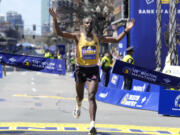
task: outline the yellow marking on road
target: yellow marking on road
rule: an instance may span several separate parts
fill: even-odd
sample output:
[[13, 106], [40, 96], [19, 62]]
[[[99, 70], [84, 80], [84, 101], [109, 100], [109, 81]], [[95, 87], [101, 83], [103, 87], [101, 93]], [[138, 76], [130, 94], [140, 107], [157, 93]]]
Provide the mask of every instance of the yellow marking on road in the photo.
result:
[[[67, 123], [61, 123], [63, 124], [57, 123], [35, 123], [17, 122], [12, 122], [8, 123], [0, 123], [0, 131], [51, 131], [70, 132], [88, 132], [89, 126], [89, 124]], [[100, 132], [108, 132], [123, 133], [140, 134], [167, 135], [180, 135], [180, 128], [161, 127], [142, 126], [126, 125], [108, 124], [96, 124], [97, 131]]]
[[[52, 99], [56, 99], [69, 100], [77, 100], [75, 98], [71, 98], [59, 96], [35, 96], [23, 94], [16, 94], [12, 96], [16, 97], [20, 97], [33, 98], [43, 98]], [[86, 97], [85, 99], [82, 100], [87, 101]]]

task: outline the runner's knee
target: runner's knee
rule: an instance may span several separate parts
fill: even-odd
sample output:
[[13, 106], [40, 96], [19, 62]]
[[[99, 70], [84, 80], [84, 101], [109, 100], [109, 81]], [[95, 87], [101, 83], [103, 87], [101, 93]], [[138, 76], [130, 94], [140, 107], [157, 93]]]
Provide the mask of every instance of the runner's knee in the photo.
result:
[[83, 95], [80, 95], [76, 97], [78, 99], [76, 100], [82, 101], [84, 97]]
[[95, 100], [95, 92], [90, 92], [88, 95], [88, 99], [91, 100]]

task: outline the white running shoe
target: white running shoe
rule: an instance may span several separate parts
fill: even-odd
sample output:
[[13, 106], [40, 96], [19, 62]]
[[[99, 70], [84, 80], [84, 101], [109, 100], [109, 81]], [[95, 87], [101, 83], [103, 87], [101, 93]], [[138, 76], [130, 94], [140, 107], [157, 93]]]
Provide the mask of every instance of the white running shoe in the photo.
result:
[[77, 119], [79, 118], [81, 113], [80, 109], [78, 109], [77, 105], [73, 111], [73, 117]]

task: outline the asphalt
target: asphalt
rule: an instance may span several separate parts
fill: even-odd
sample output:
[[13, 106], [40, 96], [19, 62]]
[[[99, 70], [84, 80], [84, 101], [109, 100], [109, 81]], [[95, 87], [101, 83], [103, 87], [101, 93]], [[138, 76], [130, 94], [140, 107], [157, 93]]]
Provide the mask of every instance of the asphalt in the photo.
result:
[[[88, 132], [38, 132], [22, 131], [2, 131], [1, 130], [0, 135], [88, 135]], [[137, 133], [139, 134], [124, 133], [106, 133], [100, 132], [96, 135], [151, 135], [149, 134], [141, 134]]]

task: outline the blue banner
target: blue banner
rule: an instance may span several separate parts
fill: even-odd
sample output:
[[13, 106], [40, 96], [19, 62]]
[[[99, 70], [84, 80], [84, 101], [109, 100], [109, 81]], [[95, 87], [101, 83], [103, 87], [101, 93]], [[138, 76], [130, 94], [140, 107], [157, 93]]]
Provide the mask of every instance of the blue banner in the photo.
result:
[[[142, 81], [134, 79], [133, 78], [132, 86], [131, 90], [135, 91], [144, 92], [155, 92], [152, 90], [158, 88], [156, 87], [155, 87], [151, 84], [147, 82]], [[121, 75], [116, 74], [112, 73], [111, 72], [110, 79], [108, 86], [110, 88], [116, 88], [123, 89], [123, 85], [124, 77]], [[103, 77], [103, 74], [101, 79], [105, 79]]]
[[28, 56], [20, 55], [10, 54], [4, 53], [0, 53], [0, 64], [6, 64], [4, 65], [14, 66], [20, 68], [22, 68], [35, 71], [50, 73], [55, 74], [61, 74], [65, 75], [65, 60], [54, 59], [50, 59], [39, 57]]
[[0, 78], [3, 78], [3, 69], [1, 63], [0, 66]]
[[59, 51], [59, 52], [63, 57], [64, 59], [65, 55], [65, 45], [61, 44], [63, 45], [57, 45], [57, 47]]
[[[118, 46], [119, 50], [119, 56], [120, 54], [123, 55], [123, 57], [124, 57], [126, 53], [127, 41], [127, 36], [126, 36], [119, 42]], [[118, 29], [118, 36], [123, 30], [124, 32], [124, 27], [122, 27]]]
[[159, 114], [168, 115], [180, 116], [180, 91], [171, 90], [167, 90], [161, 89], [160, 91], [159, 104], [159, 108], [158, 112]]
[[144, 82], [139, 80], [133, 79], [132, 88], [132, 90], [142, 92], [149, 92], [150, 90], [150, 83]]
[[96, 99], [100, 101], [116, 105], [121, 106], [133, 108], [140, 109], [150, 110], [154, 111], [158, 111], [159, 93], [160, 86], [156, 88], [156, 92], [144, 92], [123, 90], [118, 88], [106, 87], [104, 87], [100, 82], [99, 86], [98, 91], [96, 95]]
[[[96, 99], [103, 102], [112, 104], [120, 106], [128, 107], [132, 108], [149, 110], [156, 111], [158, 111], [159, 101], [159, 97], [160, 89], [163, 87], [146, 82], [134, 79], [133, 80], [132, 89], [130, 90], [124, 90], [123, 87], [124, 78], [122, 75], [115, 73], [111, 73], [109, 82], [108, 87], [104, 87], [103, 82], [104, 81], [101, 81], [99, 84], [98, 91], [96, 95]], [[117, 68], [117, 66], [116, 65], [117, 70], [121, 70], [121, 68]], [[121, 66], [124, 67], [124, 66], [121, 62]], [[101, 79], [103, 80], [103, 76], [102, 74]], [[144, 72], [143, 74], [147, 74], [146, 75], [148, 74]]]
[[[134, 54], [135, 64], [141, 67], [144, 67], [150, 69], [155, 69], [156, 61], [155, 57], [156, 43], [156, 0], [138, 0], [140, 1], [134, 0], [130, 0], [130, 18], [134, 18], [135, 20], [135, 25], [131, 31], [130, 32], [130, 41], [132, 46], [134, 46]], [[169, 20], [169, 4], [170, 0], [163, 0], [161, 1], [162, 5], [162, 20], [161, 24], [162, 28], [162, 36], [161, 34], [162, 40], [162, 67], [164, 67], [165, 59], [167, 55], [168, 47], [166, 46], [165, 39], [165, 34], [168, 30]], [[176, 15], [177, 20], [177, 24], [180, 25], [180, 20], [177, 18], [180, 18], [180, 0], [178, 0], [179, 2], [177, 5], [177, 17]], [[179, 55], [180, 46], [177, 46], [178, 53]], [[180, 60], [179, 58], [179, 62], [180, 64]]]
[[112, 72], [118, 74], [125, 76], [126, 76], [147, 82], [164, 86], [168, 87], [179, 88], [180, 86], [180, 78], [173, 76], [172, 76], [158, 72], [147, 69], [137, 66], [130, 64], [117, 60], [116, 61]]
[[[134, 108], [141, 109], [153, 110], [158, 111], [159, 106], [159, 113], [164, 114], [169, 114], [179, 115], [180, 107], [180, 96], [179, 92], [167, 91], [158, 85], [161, 85], [167, 87], [180, 87], [180, 78], [168, 75], [153, 71], [156, 66], [156, 60], [155, 56], [156, 44], [156, 0], [140, 0], [138, 1], [134, 0], [130, 0], [130, 18], [135, 18], [135, 25], [130, 32], [130, 45], [134, 47], [134, 53], [135, 65], [133, 65], [119, 61], [115, 63], [108, 87], [104, 87], [100, 82], [96, 98], [100, 101], [117, 105]], [[161, 35], [162, 41], [162, 58], [161, 56], [162, 63], [162, 67], [164, 67], [165, 61], [167, 54], [168, 49], [165, 37], [165, 33], [168, 32], [169, 18], [169, 4], [170, 0], [162, 0], [162, 23], [161, 21], [162, 31]], [[134, 78], [133, 81], [132, 89], [129, 91], [122, 89], [123, 80], [123, 76], [128, 76]], [[177, 21], [177, 25], [180, 26], [180, 0], [177, 0], [177, 15], [176, 17]], [[125, 49], [119, 43], [119, 52], [123, 52]], [[177, 46], [177, 52], [180, 56], [180, 46]], [[125, 42], [127, 42], [127, 38], [125, 38]], [[118, 32], [121, 32], [121, 27]], [[172, 110], [175, 111], [177, 112], [172, 112]], [[161, 93], [159, 92], [161, 88]], [[171, 93], [173, 96], [171, 98]], [[160, 94], [160, 99], [158, 98]], [[180, 33], [180, 31], [177, 32]], [[180, 64], [180, 58], [179, 61]]]
[[118, 88], [119, 83], [120, 79], [120, 76], [116, 74], [111, 73], [108, 86], [110, 88]]

